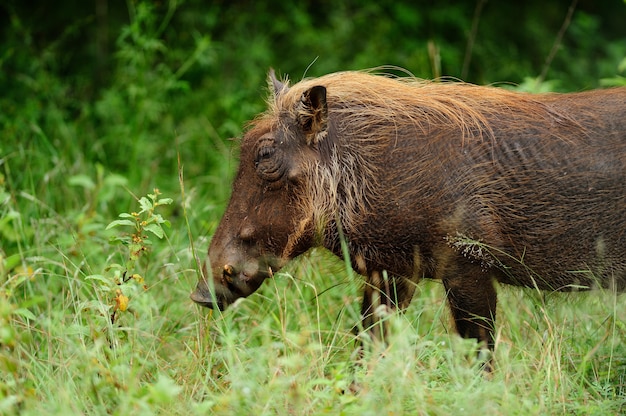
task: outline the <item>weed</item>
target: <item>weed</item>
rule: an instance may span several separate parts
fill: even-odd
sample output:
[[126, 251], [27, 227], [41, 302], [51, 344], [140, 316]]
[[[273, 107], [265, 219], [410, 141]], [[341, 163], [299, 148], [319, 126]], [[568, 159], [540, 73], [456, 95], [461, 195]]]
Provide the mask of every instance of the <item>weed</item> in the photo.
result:
[[125, 264], [111, 263], [105, 268], [105, 272], [112, 273], [112, 276], [100, 275], [88, 275], [85, 280], [94, 280], [101, 284], [100, 289], [106, 292], [115, 292], [114, 303], [110, 317], [111, 324], [115, 324], [117, 313], [128, 311], [130, 298], [124, 293], [136, 289], [132, 283], [140, 285], [147, 289], [144, 283], [144, 277], [137, 273], [137, 262], [149, 249], [151, 245], [150, 234], [160, 239], [165, 237], [163, 225], [170, 226], [170, 222], [154, 211], [160, 206], [172, 204], [172, 198], [159, 198], [161, 192], [156, 188], [153, 193], [145, 197], [141, 197], [138, 201], [141, 209], [137, 212], [119, 214], [120, 219], [112, 222], [107, 226], [106, 230], [118, 227], [131, 227], [132, 233], [125, 232], [110, 238], [112, 242], [122, 244], [127, 251]]

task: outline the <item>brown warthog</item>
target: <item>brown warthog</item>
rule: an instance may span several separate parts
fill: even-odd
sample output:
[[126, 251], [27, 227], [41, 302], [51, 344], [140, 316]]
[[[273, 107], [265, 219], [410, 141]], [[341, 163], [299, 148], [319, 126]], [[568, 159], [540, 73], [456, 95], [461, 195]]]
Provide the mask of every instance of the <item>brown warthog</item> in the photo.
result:
[[203, 306], [222, 309], [240, 297], [248, 296], [289, 260], [320, 244], [340, 257], [344, 240], [355, 270], [366, 277], [362, 310], [364, 328], [372, 327], [378, 305], [399, 309], [408, 305], [420, 278], [442, 279], [459, 335], [474, 338], [493, 350], [496, 295], [493, 281], [551, 291], [581, 290], [598, 287], [616, 290], [626, 289], [626, 88], [566, 94], [529, 94], [467, 84], [399, 79], [359, 72], [344, 72], [302, 81], [291, 86], [269, 74], [273, 92], [267, 112], [256, 118], [242, 140], [239, 166], [230, 202], [209, 247], [211, 281], [201, 280], [191, 298]]

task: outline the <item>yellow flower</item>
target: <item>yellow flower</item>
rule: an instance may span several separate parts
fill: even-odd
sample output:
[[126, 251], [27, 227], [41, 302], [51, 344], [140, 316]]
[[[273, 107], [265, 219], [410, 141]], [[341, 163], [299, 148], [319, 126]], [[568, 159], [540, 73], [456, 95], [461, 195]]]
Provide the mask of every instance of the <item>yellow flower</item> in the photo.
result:
[[121, 290], [118, 289], [116, 292], [116, 296], [115, 300], [116, 304], [116, 309], [121, 311], [123, 312], [127, 310], [129, 301], [129, 298], [123, 294]]

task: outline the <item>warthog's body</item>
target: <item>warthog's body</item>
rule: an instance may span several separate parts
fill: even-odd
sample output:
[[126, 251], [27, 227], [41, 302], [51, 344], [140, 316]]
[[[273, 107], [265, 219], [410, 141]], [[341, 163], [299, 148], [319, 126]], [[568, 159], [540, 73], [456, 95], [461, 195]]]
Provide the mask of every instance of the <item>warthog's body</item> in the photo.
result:
[[345, 239], [354, 268], [367, 278], [363, 303], [364, 326], [369, 327], [377, 304], [403, 307], [409, 304], [416, 284], [423, 277], [443, 280], [458, 331], [462, 336], [475, 338], [492, 348], [496, 301], [493, 280], [514, 285], [562, 291], [601, 287], [620, 290], [626, 289], [626, 88], [569, 94], [532, 95], [458, 83], [436, 83], [398, 80], [351, 71], [304, 81], [289, 87], [270, 76], [275, 92], [268, 111], [256, 119], [241, 144], [241, 160], [230, 203], [212, 241], [209, 253], [213, 283], [201, 280], [191, 299], [202, 305], [221, 308], [255, 291], [262, 281], [294, 257], [319, 244], [341, 257], [341, 238]]

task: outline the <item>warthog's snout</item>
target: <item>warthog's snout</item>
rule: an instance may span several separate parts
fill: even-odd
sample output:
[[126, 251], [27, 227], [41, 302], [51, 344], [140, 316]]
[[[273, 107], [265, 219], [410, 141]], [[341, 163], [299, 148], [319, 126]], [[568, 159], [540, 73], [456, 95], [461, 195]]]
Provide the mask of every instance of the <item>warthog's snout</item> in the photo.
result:
[[202, 282], [197, 284], [196, 289], [192, 292], [190, 296], [191, 300], [200, 305], [211, 309], [222, 309], [222, 306], [217, 300], [211, 293], [206, 284], [207, 283]]
[[199, 280], [195, 290], [190, 296], [191, 300], [204, 307], [222, 310], [239, 298], [246, 297], [256, 291], [262, 282], [270, 274], [261, 272], [258, 267], [239, 267], [227, 264], [213, 271], [214, 278], [211, 285], [206, 275]]

